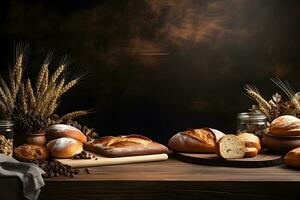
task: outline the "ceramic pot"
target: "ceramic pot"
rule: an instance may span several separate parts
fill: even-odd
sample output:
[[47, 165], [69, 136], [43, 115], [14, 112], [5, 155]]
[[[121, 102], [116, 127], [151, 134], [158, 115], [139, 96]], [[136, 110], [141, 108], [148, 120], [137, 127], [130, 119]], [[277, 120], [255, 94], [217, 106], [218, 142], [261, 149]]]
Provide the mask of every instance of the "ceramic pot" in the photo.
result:
[[264, 147], [268, 148], [268, 150], [274, 153], [281, 154], [285, 154], [291, 150], [295, 148], [300, 147], [300, 136], [281, 136], [273, 135], [269, 133], [265, 133], [262, 140], [262, 143]]
[[46, 136], [45, 132], [40, 132], [42, 133], [35, 134], [31, 134], [25, 135], [25, 143], [28, 144], [34, 144], [44, 146], [46, 143]]

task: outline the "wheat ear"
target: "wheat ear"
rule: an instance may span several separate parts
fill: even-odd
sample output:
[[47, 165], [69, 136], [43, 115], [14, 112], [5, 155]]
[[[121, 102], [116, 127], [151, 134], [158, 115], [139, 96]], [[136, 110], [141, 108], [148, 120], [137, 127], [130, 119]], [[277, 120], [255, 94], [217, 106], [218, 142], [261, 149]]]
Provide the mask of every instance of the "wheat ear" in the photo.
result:
[[27, 113], [28, 112], [28, 108], [26, 98], [25, 87], [23, 83], [21, 83], [20, 86], [20, 95], [21, 107], [24, 113]]
[[246, 90], [246, 94], [251, 98], [258, 103], [258, 105], [264, 108], [265, 108], [265, 110], [269, 112], [272, 108], [270, 104], [261, 96], [259, 92], [255, 87], [250, 85], [247, 85], [243, 88]]
[[5, 93], [1, 87], [0, 88], [0, 96], [1, 100], [5, 105], [6, 103], [7, 108], [8, 107], [7, 102], [8, 104], [7, 98], [5, 94]]
[[0, 76], [0, 80], [2, 87], [3, 90], [5, 94], [7, 100], [7, 104], [10, 111], [12, 111], [14, 107], [14, 101], [10, 91], [5, 81], [2, 77], [3, 76]]
[[283, 82], [281, 79], [277, 78], [274, 78], [270, 80], [277, 85], [288, 97], [289, 98], [291, 103], [293, 104], [295, 108], [297, 113], [299, 113], [300, 111], [300, 105], [297, 99], [296, 99], [294, 90], [293, 90], [288, 81]]
[[68, 113], [62, 116], [59, 120], [65, 122], [75, 118], [83, 116], [91, 113], [91, 111], [89, 110], [83, 110], [81, 111], [76, 111]]
[[30, 108], [34, 108], [36, 101], [36, 100], [33, 90], [32, 85], [30, 79], [27, 80], [26, 89], [26, 93], [27, 93], [29, 98], [28, 98], [29, 100]]
[[65, 80], [63, 78], [57, 86], [56, 86], [55, 90], [55, 94], [50, 102], [50, 103], [47, 110], [46, 109], [44, 113], [42, 114], [45, 116], [49, 116], [53, 114], [56, 109], [58, 105], [58, 103], [57, 102], [61, 95], [60, 96], [61, 92], [61, 91], [64, 85]]

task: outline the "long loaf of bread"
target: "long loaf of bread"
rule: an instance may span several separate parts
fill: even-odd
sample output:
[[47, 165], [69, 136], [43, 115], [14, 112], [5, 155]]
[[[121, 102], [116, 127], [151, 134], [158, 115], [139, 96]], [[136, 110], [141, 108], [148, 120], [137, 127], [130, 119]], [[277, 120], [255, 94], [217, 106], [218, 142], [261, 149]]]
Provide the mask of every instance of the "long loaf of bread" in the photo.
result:
[[144, 136], [135, 134], [130, 135], [122, 136], [113, 137], [115, 136], [106, 136], [90, 142], [85, 143], [84, 146], [85, 149], [99, 154], [108, 157], [120, 157], [129, 156], [148, 155], [153, 154], [168, 153], [168, 148], [161, 144], [154, 142], [150, 139]]

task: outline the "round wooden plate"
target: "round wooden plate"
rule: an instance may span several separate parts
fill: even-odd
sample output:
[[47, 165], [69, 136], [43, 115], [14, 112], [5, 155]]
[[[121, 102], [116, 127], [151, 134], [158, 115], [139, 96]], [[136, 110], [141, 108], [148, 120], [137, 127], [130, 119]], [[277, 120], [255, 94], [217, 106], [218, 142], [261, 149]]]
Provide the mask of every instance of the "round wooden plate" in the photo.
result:
[[208, 154], [182, 153], [178, 153], [174, 152], [174, 156], [180, 160], [187, 162], [198, 164], [208, 165], [219, 166], [226, 166], [233, 167], [250, 168], [267, 167], [271, 166], [280, 165], [282, 164], [282, 156], [280, 155], [274, 155], [265, 153], [261, 153], [257, 155], [258, 156], [252, 158], [232, 159], [224, 159], [219, 157], [215, 154]]

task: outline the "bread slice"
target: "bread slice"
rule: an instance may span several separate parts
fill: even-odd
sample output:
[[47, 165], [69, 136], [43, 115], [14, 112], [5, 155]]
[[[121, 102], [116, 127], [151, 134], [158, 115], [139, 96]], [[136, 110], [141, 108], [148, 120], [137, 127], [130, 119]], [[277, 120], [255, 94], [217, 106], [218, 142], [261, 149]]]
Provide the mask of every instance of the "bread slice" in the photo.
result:
[[223, 136], [218, 142], [216, 146], [216, 153], [221, 157], [227, 159], [232, 159], [243, 158], [246, 152], [246, 149], [245, 144], [238, 136], [230, 134]]

